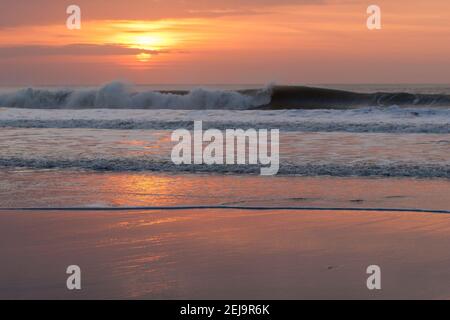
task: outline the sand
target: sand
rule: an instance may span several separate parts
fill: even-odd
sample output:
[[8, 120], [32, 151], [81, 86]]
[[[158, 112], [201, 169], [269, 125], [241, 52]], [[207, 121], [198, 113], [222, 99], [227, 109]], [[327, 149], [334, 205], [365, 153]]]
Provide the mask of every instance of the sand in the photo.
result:
[[[184, 210], [176, 211], [72, 212], [68, 211], [44, 212], [2, 212], [0, 216], [0, 253], [2, 260], [0, 267], [0, 299], [50, 298], [55, 299], [111, 299], [115, 298], [174, 299], [299, 299], [326, 298], [385, 299], [409, 298], [450, 299], [450, 257], [448, 253], [450, 225], [450, 216], [438, 214], [394, 213], [282, 211], [206, 210]], [[80, 265], [82, 272], [82, 291], [70, 291], [66, 289], [66, 267], [73, 264]], [[369, 291], [366, 286], [366, 267], [374, 264], [380, 266], [382, 271], [382, 291]]]

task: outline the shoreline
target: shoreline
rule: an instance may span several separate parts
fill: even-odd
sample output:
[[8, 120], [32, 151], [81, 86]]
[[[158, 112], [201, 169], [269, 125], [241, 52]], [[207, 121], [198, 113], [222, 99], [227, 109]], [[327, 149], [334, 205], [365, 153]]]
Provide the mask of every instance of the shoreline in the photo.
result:
[[194, 210], [231, 210], [262, 211], [328, 211], [339, 212], [343, 211], [350, 212], [354, 211], [363, 212], [390, 212], [441, 214], [450, 214], [450, 210], [438, 210], [415, 208], [358, 208], [354, 207], [350, 208], [340, 207], [289, 207], [283, 206], [279, 207], [275, 206], [235, 206], [207, 205], [205, 206], [177, 206], [127, 207], [33, 207], [28, 207], [6, 208], [0, 207], [0, 211], [16, 211], [31, 212], [42, 211], [46, 212], [59, 211], [69, 212], [86, 211], [92, 211], [96, 212], [101, 211], [158, 211], [156, 210], [167, 211]]
[[[114, 210], [114, 208], [135, 207], [139, 210], [148, 207], [197, 207], [201, 206], [228, 207], [255, 207], [260, 209], [268, 207], [292, 208], [350, 208], [361, 209], [368, 208], [446, 210], [450, 210], [450, 201], [447, 191], [450, 187], [450, 180], [443, 179], [335, 177], [273, 176], [202, 174], [183, 173], [125, 172], [99, 172], [72, 170], [0, 170], [0, 180], [3, 191], [0, 195], [0, 208], [66, 208], [70, 207], [86, 209], [103, 208]], [[265, 188], [270, 183], [271, 189]]]

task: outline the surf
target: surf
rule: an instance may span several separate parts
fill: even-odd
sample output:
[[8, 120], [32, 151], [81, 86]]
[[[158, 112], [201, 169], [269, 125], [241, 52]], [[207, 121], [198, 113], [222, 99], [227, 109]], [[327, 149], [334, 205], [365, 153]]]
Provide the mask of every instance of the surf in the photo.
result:
[[174, 130], [180, 128], [193, 129], [193, 121], [203, 120], [205, 129], [213, 128], [224, 130], [231, 128], [279, 129], [285, 132], [289, 131], [310, 132], [347, 132], [396, 133], [450, 133], [450, 108], [419, 107], [409, 108], [408, 107], [370, 107], [341, 110], [329, 110], [325, 109], [309, 110], [292, 109], [292, 110], [195, 110], [152, 109], [148, 110], [140, 109], [108, 109], [104, 108], [90, 109], [44, 109], [2, 108], [0, 114], [0, 128], [80, 128], [130, 130]]
[[430, 94], [399, 92], [385, 92], [365, 93], [325, 88], [302, 86], [280, 86], [270, 85], [257, 89], [227, 90], [216, 90], [200, 87], [189, 90], [155, 90], [139, 91], [131, 84], [125, 82], [113, 81], [98, 88], [88, 89], [53, 89], [27, 88], [7, 93], [0, 94], [0, 107], [13, 108], [48, 109], [91, 109], [100, 108], [123, 109], [167, 109], [190, 110], [245, 110], [326, 109], [333, 109], [342, 110], [366, 107], [387, 107], [391, 106], [414, 107], [437, 107], [450, 106], [450, 95], [444, 94]]

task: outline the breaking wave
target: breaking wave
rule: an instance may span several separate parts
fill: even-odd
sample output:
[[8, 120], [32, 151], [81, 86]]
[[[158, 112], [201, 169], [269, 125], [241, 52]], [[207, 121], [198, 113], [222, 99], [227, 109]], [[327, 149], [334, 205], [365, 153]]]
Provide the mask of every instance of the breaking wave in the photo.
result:
[[340, 90], [299, 86], [276, 86], [270, 85], [261, 89], [235, 90], [215, 90], [199, 88], [188, 91], [145, 91], [141, 92], [134, 90], [133, 86], [127, 83], [116, 81], [107, 84], [97, 89], [77, 89], [49, 90], [29, 88], [10, 93], [0, 94], [0, 107], [46, 109], [82, 109], [105, 108], [128, 109], [220, 109], [239, 110], [256, 109], [346, 109], [373, 106], [385, 107], [394, 105], [401, 106], [450, 106], [450, 95], [438, 94], [418, 94], [402, 92], [388, 93], [384, 92], [370, 93], [360, 93]]
[[54, 90], [56, 91], [29, 88], [10, 93], [0, 95], [0, 106], [14, 108], [59, 109], [86, 108], [148, 109], [246, 109], [266, 104], [270, 101], [270, 88], [262, 89], [247, 95], [236, 91], [216, 90], [199, 88], [188, 91], [156, 91], [134, 92], [130, 84], [115, 81], [105, 85], [99, 89], [83, 90]]

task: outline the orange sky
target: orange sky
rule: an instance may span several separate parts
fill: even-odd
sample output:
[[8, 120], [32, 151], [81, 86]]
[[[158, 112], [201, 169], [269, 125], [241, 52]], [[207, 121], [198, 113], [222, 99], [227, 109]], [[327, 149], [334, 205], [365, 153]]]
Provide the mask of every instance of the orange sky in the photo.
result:
[[[450, 0], [413, 1], [409, 0], [386, 1], [338, 0], [163, 0], [106, 1], [94, 0], [60, 1], [42, 0], [30, 1], [22, 0], [8, 1], [0, 2], [0, 85], [75, 84], [96, 84], [115, 79], [125, 79], [138, 83], [198, 83], [307, 83], [450, 83]], [[70, 4], [80, 5], [82, 12], [82, 30], [68, 30], [66, 26], [66, 7]], [[366, 26], [367, 7], [372, 4], [380, 5], [382, 12], [382, 30], [369, 31]]]

